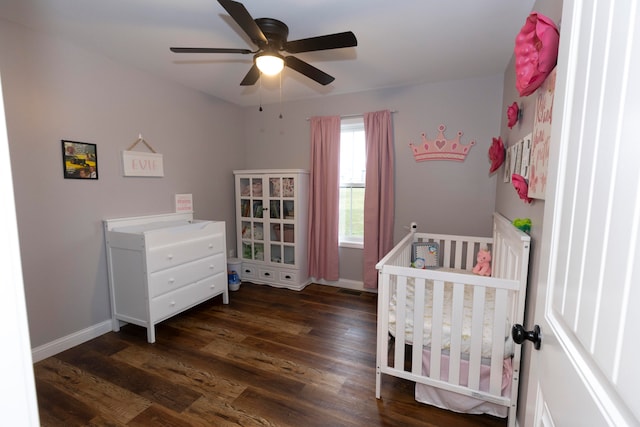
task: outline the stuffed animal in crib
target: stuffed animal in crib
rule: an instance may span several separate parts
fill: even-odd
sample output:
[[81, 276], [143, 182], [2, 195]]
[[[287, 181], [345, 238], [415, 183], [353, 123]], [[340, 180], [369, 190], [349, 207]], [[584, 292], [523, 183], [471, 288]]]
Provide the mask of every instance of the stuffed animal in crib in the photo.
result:
[[477, 256], [477, 263], [474, 267], [472, 271], [476, 274], [483, 276], [491, 276], [491, 254], [488, 250], [484, 249], [479, 249]]

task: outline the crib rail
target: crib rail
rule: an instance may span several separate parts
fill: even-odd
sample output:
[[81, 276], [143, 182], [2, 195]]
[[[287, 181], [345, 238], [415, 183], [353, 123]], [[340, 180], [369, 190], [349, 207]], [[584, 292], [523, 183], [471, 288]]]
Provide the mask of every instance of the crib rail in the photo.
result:
[[[378, 263], [379, 279], [376, 397], [381, 398], [381, 374], [387, 374], [509, 407], [510, 424], [515, 421], [515, 408], [517, 396], [520, 356], [520, 346], [513, 347], [514, 382], [510, 396], [502, 396], [502, 373], [505, 351], [505, 336], [509, 334], [510, 324], [505, 324], [507, 319], [514, 323], [522, 323], [523, 319], [529, 252], [529, 236], [516, 229], [502, 216], [494, 214], [494, 238], [415, 233], [408, 235]], [[434, 241], [440, 244], [440, 265], [455, 269], [472, 270], [479, 249], [485, 247], [493, 251], [493, 278], [438, 270], [415, 269], [410, 267], [412, 242]], [[425, 296], [429, 285], [432, 302], [431, 324], [429, 348], [429, 374], [423, 374]], [[490, 357], [483, 356], [483, 316], [489, 293], [495, 295], [493, 315], [490, 332], [491, 338]], [[443, 318], [445, 286], [453, 286], [450, 324], [445, 325]], [[470, 340], [463, 336], [463, 315], [465, 310], [471, 310], [471, 325]], [[488, 365], [490, 369], [488, 389], [480, 389], [481, 372]], [[395, 297], [395, 329], [391, 331], [389, 305]], [[472, 307], [464, 306], [465, 289], [473, 293]], [[414, 303], [406, 309], [409, 287], [414, 293]], [[407, 321], [412, 324], [410, 341], [406, 337]], [[468, 362], [468, 372], [460, 368], [462, 359]], [[445, 344], [445, 335], [451, 339]]]

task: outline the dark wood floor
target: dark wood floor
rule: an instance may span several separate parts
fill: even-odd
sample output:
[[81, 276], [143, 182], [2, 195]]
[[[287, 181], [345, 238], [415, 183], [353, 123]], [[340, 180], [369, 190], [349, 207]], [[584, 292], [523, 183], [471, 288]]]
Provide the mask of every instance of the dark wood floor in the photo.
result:
[[375, 363], [376, 295], [311, 284], [300, 292], [244, 283], [238, 292], [232, 292], [230, 305], [222, 305], [221, 296], [157, 325], [157, 340], [155, 344], [146, 343], [146, 329], [131, 325], [124, 326], [119, 333], [110, 333], [35, 364], [36, 384], [42, 426], [357, 426], [506, 426], [506, 420], [487, 416], [456, 414], [414, 402], [412, 383], [385, 376], [383, 380], [382, 400], [375, 399]]

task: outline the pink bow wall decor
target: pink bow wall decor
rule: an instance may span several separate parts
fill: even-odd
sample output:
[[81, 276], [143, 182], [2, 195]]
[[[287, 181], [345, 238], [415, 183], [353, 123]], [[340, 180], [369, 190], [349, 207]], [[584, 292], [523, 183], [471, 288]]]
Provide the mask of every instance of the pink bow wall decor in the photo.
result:
[[516, 124], [521, 117], [521, 111], [517, 103], [513, 102], [514, 103], [510, 105], [507, 110], [508, 126], [511, 129]]
[[558, 52], [559, 38], [559, 32], [552, 20], [545, 16], [536, 12], [531, 12], [516, 38], [514, 51], [515, 57], [516, 87], [521, 97], [531, 94], [539, 87], [556, 65]]
[[493, 141], [488, 153], [489, 158], [491, 162], [491, 165], [489, 173], [491, 174], [497, 170], [503, 163], [505, 158], [505, 148], [502, 141], [501, 137], [492, 138]]
[[528, 197], [528, 186], [527, 182], [523, 176], [516, 174], [512, 174], [512, 183], [519, 197], [526, 203], [530, 203], [534, 200]]

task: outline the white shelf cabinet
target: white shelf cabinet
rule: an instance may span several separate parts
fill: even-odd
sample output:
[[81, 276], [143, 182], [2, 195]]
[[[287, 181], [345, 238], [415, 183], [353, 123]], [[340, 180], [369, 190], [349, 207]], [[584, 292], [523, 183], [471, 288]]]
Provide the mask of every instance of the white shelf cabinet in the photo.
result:
[[301, 291], [309, 282], [307, 259], [307, 218], [309, 175], [308, 171], [296, 170], [235, 170], [237, 248], [238, 256], [242, 259], [241, 280], [250, 282], [288, 288]]
[[178, 213], [103, 220], [104, 225], [112, 311], [112, 329], [117, 332], [121, 321], [138, 325], [147, 328], [147, 338], [149, 343], [155, 342], [155, 325], [164, 320], [215, 296], [222, 295], [225, 305], [229, 302], [226, 267], [226, 249], [225, 222], [193, 220], [192, 214]]

